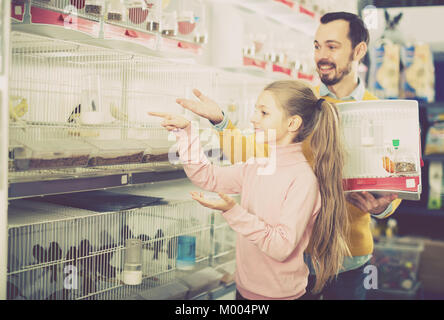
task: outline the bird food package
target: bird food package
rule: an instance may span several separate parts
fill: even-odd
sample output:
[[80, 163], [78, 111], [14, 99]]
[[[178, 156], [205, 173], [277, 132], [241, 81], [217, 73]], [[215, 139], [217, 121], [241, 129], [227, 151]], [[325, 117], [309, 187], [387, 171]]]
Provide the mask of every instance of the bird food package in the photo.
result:
[[371, 51], [371, 64], [369, 84], [372, 92], [380, 98], [387, 99], [394, 99], [399, 98], [400, 65], [400, 49], [399, 45], [386, 42], [374, 47]]
[[433, 102], [435, 98], [435, 79], [433, 57], [430, 48], [428, 44], [417, 44], [413, 45], [409, 45], [401, 47], [401, 60], [404, 67], [401, 78], [401, 88], [403, 92], [403, 97], [407, 99], [414, 99], [426, 102]]

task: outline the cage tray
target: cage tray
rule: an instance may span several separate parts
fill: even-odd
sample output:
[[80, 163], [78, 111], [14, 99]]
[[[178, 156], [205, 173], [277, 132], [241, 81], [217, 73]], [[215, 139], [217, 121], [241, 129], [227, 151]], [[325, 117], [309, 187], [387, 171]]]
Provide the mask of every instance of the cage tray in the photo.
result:
[[156, 197], [143, 196], [115, 193], [117, 192], [101, 191], [92, 191], [88, 192], [84, 192], [69, 194], [56, 195], [39, 198], [33, 200], [46, 202], [94, 211], [99, 212], [113, 212], [143, 207], [156, 204], [157, 205], [163, 203], [162, 198]]

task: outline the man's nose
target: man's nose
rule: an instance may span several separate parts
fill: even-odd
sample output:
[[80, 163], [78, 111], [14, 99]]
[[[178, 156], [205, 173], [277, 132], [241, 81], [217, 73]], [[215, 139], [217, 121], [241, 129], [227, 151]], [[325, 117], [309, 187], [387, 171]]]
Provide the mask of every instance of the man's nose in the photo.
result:
[[321, 60], [329, 60], [330, 56], [330, 55], [329, 51], [323, 48], [321, 48], [317, 50], [316, 59], [318, 63]]

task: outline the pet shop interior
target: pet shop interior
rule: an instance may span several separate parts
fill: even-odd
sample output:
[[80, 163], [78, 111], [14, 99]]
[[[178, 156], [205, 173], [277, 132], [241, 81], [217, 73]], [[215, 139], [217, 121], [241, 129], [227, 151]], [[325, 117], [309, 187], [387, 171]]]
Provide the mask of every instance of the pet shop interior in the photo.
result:
[[[232, 161], [221, 151], [218, 133], [211, 122], [181, 107], [175, 99], [182, 98], [198, 101], [192, 90], [196, 88], [216, 102], [236, 127], [248, 131], [257, 98], [266, 85], [277, 80], [300, 80], [313, 87], [323, 85], [315, 61], [313, 45], [323, 14], [340, 11], [354, 13], [363, 20], [370, 36], [365, 57], [356, 65], [359, 82], [379, 100], [338, 106], [347, 154], [344, 166], [345, 194], [367, 191], [376, 200], [394, 192], [402, 201], [393, 213], [384, 218], [371, 214], [368, 225], [373, 239], [373, 250], [370, 256], [366, 300], [444, 300], [444, 18], [444, 1], [396, 0], [99, 0], [1, 0], [0, 8], [0, 300], [234, 300], [236, 291], [236, 243], [240, 237], [219, 211], [200, 205], [189, 193], [198, 190], [210, 199], [218, 199], [217, 194], [200, 189], [190, 181], [177, 157], [175, 136], [159, 124], [162, 120], [151, 116], [147, 112], [175, 113], [199, 124], [203, 151], [212, 165], [229, 166]], [[243, 194], [231, 195], [239, 204]]]

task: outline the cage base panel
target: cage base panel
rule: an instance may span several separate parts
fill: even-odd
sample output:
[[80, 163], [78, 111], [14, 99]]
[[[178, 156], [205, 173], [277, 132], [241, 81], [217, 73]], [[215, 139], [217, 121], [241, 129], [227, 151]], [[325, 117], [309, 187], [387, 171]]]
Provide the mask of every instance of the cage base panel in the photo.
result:
[[366, 191], [370, 192], [376, 195], [377, 197], [392, 193], [398, 194], [399, 198], [409, 200], [419, 200], [421, 193], [421, 180], [420, 176], [408, 176], [404, 177], [396, 177], [374, 178], [360, 178], [344, 179], [344, 189], [346, 193]]

